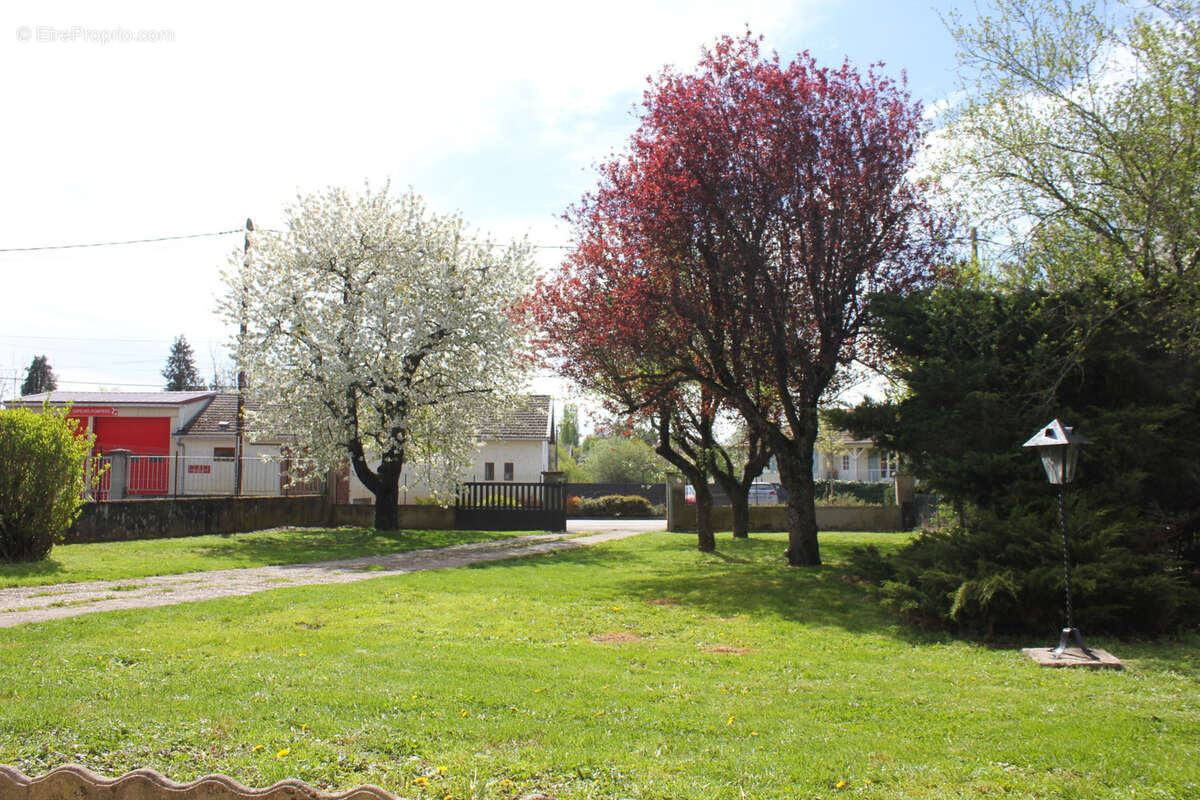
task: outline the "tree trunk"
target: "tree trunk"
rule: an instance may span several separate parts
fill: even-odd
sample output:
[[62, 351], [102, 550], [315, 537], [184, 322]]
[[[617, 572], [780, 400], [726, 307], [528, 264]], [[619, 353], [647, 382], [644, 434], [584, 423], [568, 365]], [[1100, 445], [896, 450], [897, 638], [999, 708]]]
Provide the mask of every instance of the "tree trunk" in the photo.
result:
[[706, 480], [693, 484], [696, 495], [698, 549], [701, 552], [714, 552], [716, 549], [714, 528], [712, 516], [713, 504], [713, 497]]
[[748, 490], [735, 492], [729, 495], [732, 511], [732, 534], [735, 539], [748, 539], [749, 525], [749, 515]]
[[817, 566], [821, 564], [817, 533], [814, 484], [812, 476], [813, 460], [813, 437], [804, 437], [808, 441], [788, 440], [778, 442], [775, 453], [780, 472], [781, 481], [788, 493], [789, 545], [786, 553], [789, 566]]
[[748, 538], [749, 522], [749, 510], [748, 497], [750, 481], [739, 481], [731, 475], [718, 468], [713, 470], [713, 476], [725, 492], [729, 499], [732, 511], [732, 533], [734, 538], [743, 539]]
[[364, 450], [360, 442], [354, 441], [349, 447], [351, 465], [360, 482], [375, 496], [375, 521], [374, 526], [377, 531], [394, 531], [399, 529], [398, 501], [399, 497], [399, 481], [404, 463], [403, 456], [397, 458], [395, 452], [386, 454], [377, 469], [373, 471], [369, 467]]
[[[400, 530], [400, 473], [396, 473], [396, 478], [389, 481], [382, 480], [384, 475], [380, 474], [379, 490], [376, 494], [376, 530]], [[383, 473], [382, 468], [379, 473]]]
[[655, 452], [681, 471], [694, 488], [696, 495], [698, 549], [702, 552], [714, 552], [716, 548], [712, 517], [712, 495], [709, 488], [707, 475], [698, 465], [675, 450], [672, 446], [669, 415], [664, 414], [659, 417], [657, 424], [659, 439]]

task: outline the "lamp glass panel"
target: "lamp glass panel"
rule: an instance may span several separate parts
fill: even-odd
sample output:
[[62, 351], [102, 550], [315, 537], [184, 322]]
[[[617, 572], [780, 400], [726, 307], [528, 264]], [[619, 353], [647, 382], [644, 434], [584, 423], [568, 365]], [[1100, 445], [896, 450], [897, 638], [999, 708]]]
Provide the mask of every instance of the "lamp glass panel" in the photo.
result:
[[1070, 445], [1066, 448], [1065, 461], [1064, 478], [1063, 483], [1071, 483], [1075, 477], [1080, 449], [1077, 445]]
[[1049, 483], [1056, 485], [1063, 483], [1063, 474], [1062, 469], [1064, 450], [1068, 449], [1061, 446], [1043, 446], [1038, 448]]

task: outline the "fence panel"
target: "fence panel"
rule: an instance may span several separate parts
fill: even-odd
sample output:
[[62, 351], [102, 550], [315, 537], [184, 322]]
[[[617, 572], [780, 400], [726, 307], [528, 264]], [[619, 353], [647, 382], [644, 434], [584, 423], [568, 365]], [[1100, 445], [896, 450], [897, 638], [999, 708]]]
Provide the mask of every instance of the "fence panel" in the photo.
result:
[[504, 482], [500, 483], [468, 482], [459, 485], [455, 508], [455, 528], [467, 530], [535, 530], [561, 531], [566, 529], [566, 484]]
[[[236, 461], [230, 458], [151, 455], [130, 455], [126, 497], [226, 497], [234, 495]], [[261, 497], [321, 494], [325, 488], [324, 476], [297, 480], [312, 466], [311, 462], [290, 458], [268, 460], [261, 457], [242, 458], [242, 496]], [[103, 469], [97, 486], [87, 492], [86, 499], [93, 501], [110, 500], [111, 473], [109, 456], [93, 456], [88, 459], [89, 476]]]
[[170, 464], [168, 456], [162, 455], [131, 455], [129, 461], [129, 474], [127, 492], [129, 496], [146, 495], [159, 496], [168, 494], [168, 481], [170, 470]]

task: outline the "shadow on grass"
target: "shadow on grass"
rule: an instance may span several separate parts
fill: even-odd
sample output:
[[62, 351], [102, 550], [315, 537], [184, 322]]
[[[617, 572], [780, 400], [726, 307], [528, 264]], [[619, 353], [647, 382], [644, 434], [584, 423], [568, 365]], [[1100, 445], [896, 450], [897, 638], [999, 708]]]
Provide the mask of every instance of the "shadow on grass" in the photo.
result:
[[65, 571], [61, 563], [52, 557], [48, 557], [40, 561], [8, 563], [0, 563], [0, 586], [3, 586], [6, 579], [19, 579], [31, 577], [46, 577], [60, 574]]
[[[552, 557], [559, 564], [574, 564], [605, 569], [597, 578], [597, 590], [602, 593], [606, 586], [613, 594], [644, 602], [667, 600], [711, 616], [769, 616], [814, 625], [837, 627], [848, 631], [877, 633], [919, 644], [943, 638], [907, 628], [899, 619], [886, 613], [868, 594], [867, 587], [845, 577], [836, 553], [849, 548], [828, 547], [832, 565], [814, 568], [789, 568], [783, 555], [787, 537], [763, 534], [746, 540], [733, 540], [726, 535], [718, 539], [717, 553], [696, 553], [694, 534], [650, 534], [636, 543], [637, 550], [602, 546], [560, 551]], [[532, 557], [471, 565], [473, 569], [492, 570], [530, 567], [549, 563], [551, 559]]]
[[223, 542], [200, 548], [197, 552], [202, 556], [234, 559], [250, 563], [289, 565], [383, 555], [449, 546], [469, 542], [500, 540], [510, 538], [510, 534], [494, 532], [421, 530], [379, 531], [369, 528], [345, 528], [341, 529], [314, 529], [275, 531], [252, 534], [231, 534], [222, 537]]

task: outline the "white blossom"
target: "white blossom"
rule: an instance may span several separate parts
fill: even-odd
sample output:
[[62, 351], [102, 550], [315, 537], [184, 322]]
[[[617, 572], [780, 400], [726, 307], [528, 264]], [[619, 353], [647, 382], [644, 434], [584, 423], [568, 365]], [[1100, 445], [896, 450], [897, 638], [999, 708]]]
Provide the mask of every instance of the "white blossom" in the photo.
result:
[[[532, 277], [532, 248], [526, 240], [501, 246], [466, 228], [460, 216], [432, 214], [412, 191], [398, 197], [369, 189], [354, 197], [339, 187], [300, 198], [287, 212], [287, 231], [253, 233], [248, 256], [235, 252], [223, 276], [228, 290], [219, 307], [231, 326], [247, 325], [235, 348], [237, 361], [248, 373], [248, 399], [260, 403], [259, 423], [272, 431], [295, 434], [320, 468], [339, 465], [361, 453], [374, 466], [367, 475], [397, 482], [399, 469], [385, 475], [387, 464], [411, 462], [425, 472], [431, 486], [446, 492], [472, 458], [477, 446], [476, 424], [507, 404], [520, 388], [526, 375], [527, 330], [516, 311]], [[379, 494], [356, 464], [362, 482]]]

